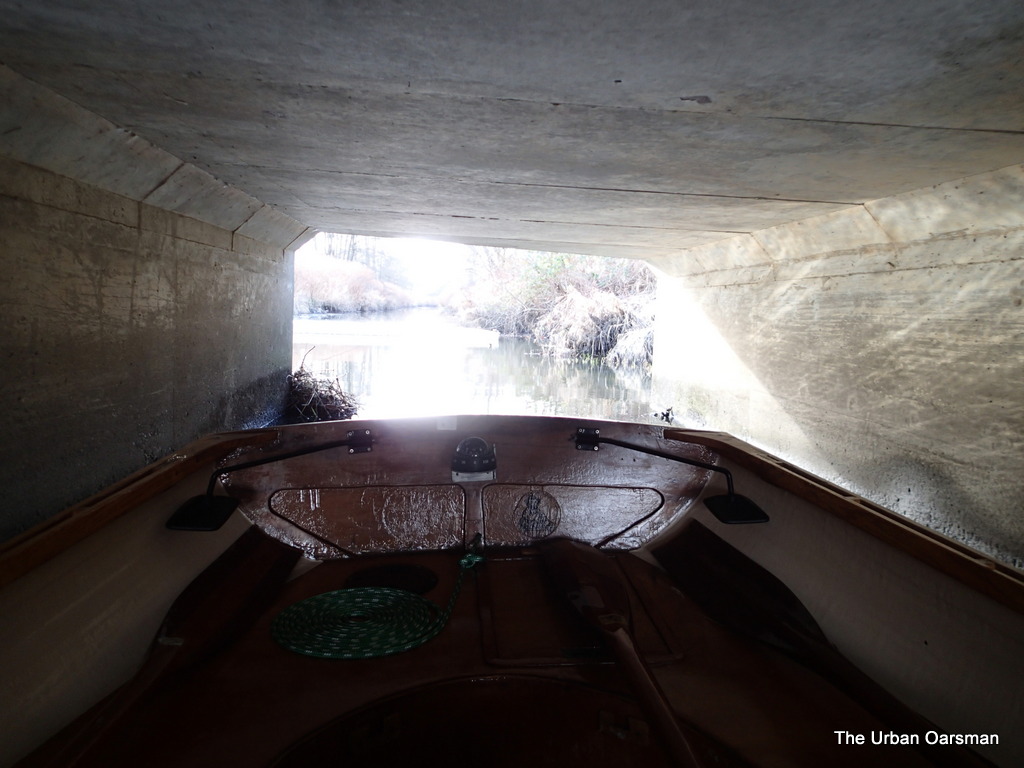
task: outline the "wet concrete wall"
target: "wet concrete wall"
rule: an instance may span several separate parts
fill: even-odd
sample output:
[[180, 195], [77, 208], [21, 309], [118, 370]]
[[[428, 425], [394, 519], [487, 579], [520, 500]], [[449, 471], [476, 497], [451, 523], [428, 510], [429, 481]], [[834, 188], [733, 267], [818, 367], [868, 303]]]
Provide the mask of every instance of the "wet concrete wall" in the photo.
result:
[[277, 416], [284, 396], [291, 355], [292, 256], [286, 248], [0, 155], [0, 309], [5, 419], [0, 458], [4, 498], [0, 537], [7, 538], [203, 434], [213, 431], [263, 425]]
[[1020, 566], [1024, 563], [1024, 486], [1024, 308], [1024, 168], [1016, 166], [688, 251], [656, 264], [662, 275], [655, 346], [655, 388], [664, 406], [673, 405], [684, 425], [728, 431], [869, 498]]

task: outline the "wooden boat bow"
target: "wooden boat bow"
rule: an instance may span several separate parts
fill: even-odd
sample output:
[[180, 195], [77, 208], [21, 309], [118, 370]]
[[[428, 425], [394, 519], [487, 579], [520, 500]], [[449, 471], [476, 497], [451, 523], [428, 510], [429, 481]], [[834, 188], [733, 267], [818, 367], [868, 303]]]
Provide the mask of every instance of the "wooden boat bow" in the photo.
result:
[[[1012, 716], [1024, 703], [1024, 575], [725, 436], [638, 425], [533, 417], [462, 416], [436, 419], [324, 423], [211, 438], [131, 478], [6, 547], [0, 562], [1, 641], [8, 650], [9, 699], [0, 713], [9, 724], [0, 758], [30, 766], [303, 766], [345, 754], [350, 765], [456, 761], [474, 753], [491, 765], [665, 765], [779, 768], [794, 766], [1015, 766], [1024, 758]], [[275, 638], [275, 624], [297, 606], [333, 592], [398, 589], [432, 604], [438, 617], [427, 640], [389, 654], [334, 659], [293, 652]], [[221, 529], [207, 531], [168, 530], [164, 523], [190, 498], [210, 495], [238, 502]], [[836, 734], [910, 736], [993, 734], [1004, 743], [883, 743], [858, 747], [837, 743]], [[758, 515], [718, 515], [708, 498], [752, 499], [770, 521], [749, 525]], [[478, 547], [487, 562], [471, 571], [458, 567], [468, 548]]]

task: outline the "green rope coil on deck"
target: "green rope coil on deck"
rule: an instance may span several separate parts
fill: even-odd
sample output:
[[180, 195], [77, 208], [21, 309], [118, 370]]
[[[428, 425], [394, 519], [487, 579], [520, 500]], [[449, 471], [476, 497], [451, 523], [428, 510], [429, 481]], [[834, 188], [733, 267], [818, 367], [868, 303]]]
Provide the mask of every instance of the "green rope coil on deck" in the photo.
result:
[[448, 621], [460, 591], [465, 573], [483, 560], [482, 556], [470, 552], [460, 559], [456, 584], [445, 610], [416, 594], [404, 590], [382, 587], [368, 587], [345, 589], [320, 594], [291, 605], [276, 616], [272, 625], [272, 635], [279, 644], [296, 653], [325, 659], [361, 659], [382, 657], [408, 651], [425, 643], [440, 633]]

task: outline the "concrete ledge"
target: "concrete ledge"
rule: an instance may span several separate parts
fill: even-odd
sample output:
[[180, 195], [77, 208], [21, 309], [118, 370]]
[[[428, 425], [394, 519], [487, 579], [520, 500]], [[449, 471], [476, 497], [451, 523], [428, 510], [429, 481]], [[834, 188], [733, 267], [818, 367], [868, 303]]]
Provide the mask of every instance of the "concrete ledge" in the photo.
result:
[[263, 241], [247, 237], [236, 232], [232, 236], [232, 241], [231, 250], [235, 253], [243, 255], [254, 256], [265, 258], [280, 258], [283, 254], [283, 249]]
[[[766, 267], [771, 265], [773, 259], [758, 241], [749, 235], [729, 236], [713, 243], [681, 251], [670, 257], [650, 261], [652, 264], [665, 273], [674, 276], [696, 275], [714, 272], [761, 266]], [[758, 271], [766, 274], [766, 269]]]
[[82, 108], [72, 102], [0, 65], [0, 154], [79, 180], [87, 184], [137, 200], [141, 199], [179, 166], [181, 161], [137, 136]]
[[[9, 264], [5, 264], [5, 278], [11, 281], [9, 303], [34, 302], [28, 287], [46, 294], [48, 284], [58, 282], [63, 286], [74, 285], [74, 289], [67, 287], [61, 290], [67, 295], [80, 291], [82, 295], [89, 292], [86, 286], [59, 270], [54, 269], [55, 260], [66, 252], [74, 252], [77, 244], [85, 237], [97, 247], [122, 252], [135, 250], [139, 240], [139, 228], [91, 216], [87, 216], [13, 197], [0, 196], [0, 217], [6, 218], [0, 239], [12, 238], [14, 250], [9, 251], [16, 259], [25, 257], [20, 244], [14, 245], [19, 231], [31, 233], [31, 237], [44, 237], [56, 246], [37, 267], [36, 272], [21, 273], [16, 281]], [[65, 331], [69, 338], [79, 332], [89, 333], [89, 323], [79, 322]], [[64, 307], [57, 307], [54, 311], [56, 317], [61, 317]]]
[[[244, 226], [234, 233], [215, 224], [158, 206], [148, 205], [0, 155], [0, 195], [53, 209], [55, 217], [48, 225], [61, 230], [60, 221], [70, 214], [81, 215], [143, 231], [185, 240], [247, 255], [280, 256], [288, 245], [309, 229], [266, 206], [257, 210], [262, 225]], [[259, 236], [253, 237], [240, 234], [243, 230]], [[119, 243], [118, 247], [132, 247], [128, 244]]]
[[[897, 264], [900, 268], [913, 269], [974, 264], [986, 264], [1006, 262], [1021, 262], [1024, 258], [1024, 228], [961, 234], [955, 238], [955, 248], [942, 247], [934, 240], [924, 240], [900, 246]], [[947, 235], [939, 239], [954, 239]]]
[[865, 207], [895, 242], [910, 242], [953, 233], [971, 233], [1024, 227], [1024, 165], [1017, 165], [920, 190], [915, 192], [866, 203]]
[[257, 240], [285, 249], [308, 229], [304, 225], [269, 206], [264, 205], [255, 212], [235, 230], [236, 234], [249, 238]]
[[182, 164], [164, 182], [145, 197], [142, 202], [212, 224], [226, 230], [236, 230], [263, 206], [259, 201], [219, 181], [210, 174], [192, 165]]
[[[63, 209], [227, 249], [231, 248], [230, 232], [244, 227], [243, 234], [282, 249], [302, 234], [305, 225], [195, 167], [0, 64], [0, 160], [0, 181], [5, 194]], [[180, 222], [155, 212], [160, 210], [180, 215]], [[129, 201], [144, 203], [141, 213], [131, 210], [137, 207]], [[44, 170], [58, 176], [44, 179]], [[212, 233], [211, 226], [228, 234]]]
[[861, 249], [867, 246], [888, 245], [891, 239], [863, 206], [855, 206], [842, 211], [823, 215], [755, 232], [751, 235], [775, 261], [811, 258], [834, 252]]
[[139, 227], [141, 230], [219, 248], [230, 251], [232, 247], [232, 233], [215, 225], [156, 207], [140, 203]]
[[320, 231], [315, 228], [307, 227], [294, 239], [285, 246], [285, 251], [289, 253], [293, 253], [313, 238]]
[[[991, 238], [1024, 240], [1024, 166], [1015, 166], [889, 198], [684, 250], [666, 258], [650, 259], [652, 264], [667, 275], [690, 278], [697, 285], [710, 286], [748, 283], [763, 280], [784, 280], [909, 269], [991, 260]], [[959, 237], [962, 244], [957, 250], [934, 246], [937, 239]]]
[[109, 221], [133, 227], [138, 226], [138, 203], [129, 198], [85, 185], [68, 178], [7, 158], [0, 156], [0, 194], [32, 202], [40, 205]]

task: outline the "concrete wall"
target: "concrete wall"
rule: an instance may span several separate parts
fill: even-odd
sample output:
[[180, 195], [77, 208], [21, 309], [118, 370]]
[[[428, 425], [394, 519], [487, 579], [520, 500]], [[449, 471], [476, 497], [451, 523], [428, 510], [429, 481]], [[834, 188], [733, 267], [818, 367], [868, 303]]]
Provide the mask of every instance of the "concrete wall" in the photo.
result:
[[9, 159], [0, 158], [0, 315], [5, 332], [0, 340], [4, 369], [5, 426], [0, 455], [4, 500], [0, 533], [5, 539], [195, 438], [211, 431], [266, 424], [279, 413], [291, 361], [291, 258], [281, 249]]
[[279, 413], [291, 360], [292, 255], [286, 249], [0, 156], [0, 310], [5, 426], [0, 448], [0, 473], [4, 496], [0, 536], [6, 539], [181, 445], [211, 431], [266, 424]]
[[1024, 564], [1024, 485], [1024, 270], [1024, 168], [1017, 166], [696, 249], [656, 264], [662, 275], [655, 343], [655, 389], [665, 406], [673, 404], [683, 423], [731, 432], [886, 506], [1019, 565]]
[[5, 493], [0, 515], [0, 540], [8, 538], [207, 432], [263, 425], [279, 415], [291, 362], [292, 250], [313, 234], [304, 225], [53, 92], [0, 65], [0, 321], [2, 325], [0, 391], [7, 414], [0, 449], [0, 480]]
[[309, 237], [306, 227], [38, 85], [0, 67], [0, 269], [0, 309], [4, 434], [0, 444], [0, 481], [4, 490], [0, 540], [10, 537], [205, 433], [265, 424], [280, 413], [291, 365], [292, 249]]

